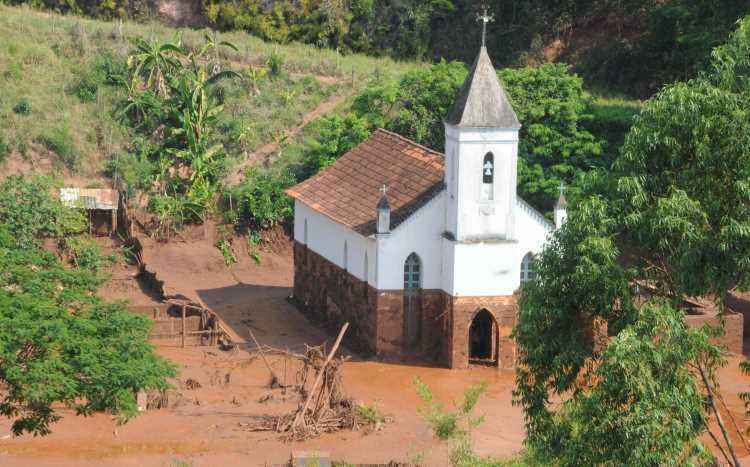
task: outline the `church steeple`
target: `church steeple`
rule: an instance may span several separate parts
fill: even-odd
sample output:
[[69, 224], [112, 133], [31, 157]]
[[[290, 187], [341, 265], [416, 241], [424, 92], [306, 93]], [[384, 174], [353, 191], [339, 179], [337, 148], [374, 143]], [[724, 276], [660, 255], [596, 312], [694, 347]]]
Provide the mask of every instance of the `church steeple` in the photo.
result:
[[446, 116], [445, 123], [458, 127], [477, 128], [519, 129], [521, 125], [506, 95], [488, 55], [486, 48], [483, 44], [471, 69], [459, 92], [456, 100]]
[[[512, 241], [516, 239], [515, 228], [518, 135], [521, 125], [504, 91], [489, 57], [483, 45], [445, 120], [445, 143], [446, 183], [448, 191], [447, 216], [447, 229], [458, 242], [489, 241], [501, 240]], [[486, 14], [481, 18], [486, 25], [488, 18]]]

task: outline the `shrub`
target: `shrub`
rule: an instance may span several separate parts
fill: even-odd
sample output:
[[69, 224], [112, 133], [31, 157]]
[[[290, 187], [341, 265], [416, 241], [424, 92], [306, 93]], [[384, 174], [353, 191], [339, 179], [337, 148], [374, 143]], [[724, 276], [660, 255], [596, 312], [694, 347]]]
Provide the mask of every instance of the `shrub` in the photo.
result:
[[38, 141], [50, 151], [55, 153], [63, 164], [70, 170], [74, 170], [77, 168], [79, 155], [77, 149], [73, 143], [71, 132], [67, 124], [60, 124], [45, 130], [47, 131], [38, 137]]
[[93, 68], [97, 73], [103, 84], [115, 86], [116, 85], [122, 85], [126, 83], [128, 78], [128, 70], [126, 61], [109, 51], [105, 51], [94, 58], [93, 63]]
[[101, 247], [89, 237], [78, 236], [65, 239], [64, 242], [65, 249], [71, 263], [79, 268], [88, 270], [94, 273], [98, 273], [102, 271], [105, 266], [114, 262], [116, 258], [114, 255], [103, 256]]
[[59, 199], [51, 197], [50, 193], [56, 188], [56, 184], [48, 177], [33, 177], [10, 176], [0, 184], [0, 225], [22, 245], [31, 247], [35, 245], [40, 237], [59, 237], [82, 232], [85, 227], [85, 219], [80, 211], [63, 207]]
[[283, 71], [284, 61], [282, 56], [276, 52], [272, 52], [266, 59], [266, 64], [272, 77], [279, 77], [283, 75]]
[[464, 394], [464, 398], [457, 411], [453, 412], [444, 411], [443, 404], [435, 399], [433, 394], [429, 387], [417, 377], [414, 381], [418, 395], [422, 401], [422, 405], [418, 410], [438, 438], [442, 440], [449, 440], [452, 444], [449, 456], [450, 465], [454, 467], [472, 467], [476, 466], [485, 467], [500, 467], [503, 463], [492, 458], [485, 458], [474, 453], [472, 446], [471, 431], [484, 421], [484, 416], [474, 417], [472, 413], [481, 395], [485, 393], [488, 386], [488, 382], [482, 382], [468, 388]]
[[21, 115], [28, 115], [31, 111], [31, 105], [27, 98], [23, 97], [17, 102], [13, 108], [14, 113]]
[[378, 431], [387, 423], [392, 422], [392, 418], [384, 414], [379, 408], [376, 403], [371, 404], [359, 403], [355, 407], [355, 412], [359, 421], [359, 423], [373, 431]]
[[293, 202], [283, 191], [295, 183], [294, 178], [286, 171], [275, 173], [251, 168], [246, 174], [244, 182], [240, 185], [229, 189], [224, 196], [224, 203], [227, 208], [226, 213], [227, 219], [234, 222], [259, 228], [269, 228], [289, 220], [293, 213]]
[[0, 163], [4, 162], [4, 161], [10, 153], [10, 147], [5, 138], [1, 133], [0, 135]]
[[91, 102], [96, 100], [98, 93], [101, 77], [95, 72], [91, 70], [84, 72], [76, 78], [73, 84], [69, 87], [69, 92], [79, 98], [83, 102]]

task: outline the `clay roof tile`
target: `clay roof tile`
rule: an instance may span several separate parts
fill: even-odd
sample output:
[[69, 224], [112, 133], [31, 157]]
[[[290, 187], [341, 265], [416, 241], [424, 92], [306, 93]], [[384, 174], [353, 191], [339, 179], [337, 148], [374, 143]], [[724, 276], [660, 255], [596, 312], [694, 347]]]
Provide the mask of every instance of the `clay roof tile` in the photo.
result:
[[374, 234], [376, 230], [377, 205], [382, 196], [380, 189], [385, 184], [388, 188], [387, 196], [391, 211], [391, 228], [396, 227], [443, 189], [444, 168], [443, 155], [389, 131], [379, 129], [368, 139], [341, 157], [332, 165], [316, 175], [287, 190], [288, 194], [315, 210], [364, 235]]

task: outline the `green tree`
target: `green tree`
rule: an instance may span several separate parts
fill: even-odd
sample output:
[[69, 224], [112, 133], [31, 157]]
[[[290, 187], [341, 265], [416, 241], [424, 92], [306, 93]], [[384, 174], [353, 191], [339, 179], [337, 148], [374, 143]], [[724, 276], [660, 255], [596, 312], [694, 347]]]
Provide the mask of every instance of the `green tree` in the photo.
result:
[[[582, 126], [591, 119], [591, 98], [583, 89], [582, 80], [562, 65], [545, 65], [540, 67], [502, 70], [499, 75], [522, 125], [519, 147], [519, 194], [543, 211], [550, 211], [557, 196], [560, 183], [574, 184], [581, 173], [606, 164], [602, 156], [602, 143]], [[461, 63], [443, 61], [427, 69], [420, 69], [408, 73], [397, 83], [380, 79], [373, 81], [355, 100], [353, 107], [355, 113], [371, 122], [375, 126], [383, 126], [434, 149], [444, 150], [444, 129], [442, 120], [453, 103], [467, 72]]]
[[[639, 436], [643, 445], [630, 457], [654, 465], [702, 455], [693, 440], [706, 429], [706, 400], [693, 396], [696, 374], [706, 375], [698, 383], [704, 391], [715, 391], [714, 370], [722, 363], [718, 349], [708, 344], [706, 331], [687, 331], [678, 326], [688, 296], [712, 296], [721, 311], [727, 291], [735, 287], [747, 287], [750, 270], [750, 189], [750, 113], [744, 97], [715, 87], [703, 80], [671, 85], [648, 102], [629, 133], [612, 173], [596, 172], [586, 178], [585, 194], [537, 261], [537, 281], [524, 288], [519, 319], [515, 334], [519, 346], [518, 399], [525, 409], [529, 444], [570, 465], [574, 458], [591, 459], [593, 463], [622, 461], [620, 448]], [[590, 328], [605, 322], [613, 339], [602, 351], [591, 336]], [[627, 367], [644, 370], [643, 383], [622, 386], [616, 394], [615, 387], [628, 381]], [[672, 418], [649, 426], [639, 415], [642, 411], [669, 414]], [[552, 412], [550, 403], [551, 397], [562, 397], [564, 409]], [[610, 440], [596, 445], [578, 435], [582, 433]], [[676, 385], [672, 393], [661, 391], [655, 399], [649, 391]], [[695, 371], [686, 376], [678, 369], [688, 363]], [[597, 413], [590, 404], [602, 402]], [[671, 328], [677, 334], [665, 335], [665, 328]], [[677, 348], [670, 341], [688, 344]]]
[[227, 208], [226, 215], [230, 221], [257, 229], [265, 229], [273, 227], [291, 218], [294, 212], [292, 199], [283, 192], [295, 183], [294, 177], [286, 171], [277, 172], [267, 171], [262, 171], [256, 168], [251, 168], [246, 173], [242, 183], [227, 190], [224, 195], [224, 204]]
[[[111, 410], [122, 423], [137, 414], [136, 393], [141, 390], [167, 388], [166, 377], [175, 375], [174, 367], [156, 355], [147, 340], [151, 324], [147, 317], [130, 314], [121, 303], [105, 303], [95, 295], [104, 278], [98, 269], [98, 260], [79, 262], [79, 267], [64, 267], [54, 254], [40, 248], [41, 237], [67, 235], [81, 227], [76, 211], [64, 208], [53, 196], [49, 180], [12, 177], [0, 184], [0, 267], [4, 272], [0, 278], [0, 382], [4, 388], [0, 405], [0, 414], [13, 420], [12, 431], [16, 434], [27, 432], [40, 435], [48, 434], [52, 423], [59, 419], [58, 406], [72, 407], [78, 414], [87, 415], [95, 411]], [[76, 217], [71, 224], [71, 214]]]
[[323, 118], [317, 125], [319, 125], [319, 131], [315, 138], [310, 142], [310, 147], [306, 153], [303, 170], [299, 177], [304, 179], [331, 165], [339, 157], [355, 147], [369, 136], [371, 132], [366, 120], [350, 113], [344, 117], [336, 116]]

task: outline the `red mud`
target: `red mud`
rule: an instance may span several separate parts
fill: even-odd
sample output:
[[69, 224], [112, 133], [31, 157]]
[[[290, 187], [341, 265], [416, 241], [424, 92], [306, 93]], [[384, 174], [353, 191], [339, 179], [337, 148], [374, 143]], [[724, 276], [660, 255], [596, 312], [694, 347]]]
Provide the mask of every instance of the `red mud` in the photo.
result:
[[[158, 352], [179, 365], [179, 401], [171, 408], [147, 412], [118, 428], [110, 415], [100, 414], [87, 418], [77, 417], [68, 410], [49, 436], [42, 438], [9, 436], [10, 421], [0, 418], [0, 464], [4, 466], [90, 466], [101, 465], [132, 466], [207, 465], [276, 465], [288, 461], [291, 451], [317, 449], [331, 452], [334, 459], [355, 463], [385, 463], [392, 460], [407, 461], [421, 453], [424, 465], [447, 465], [447, 447], [435, 438], [417, 412], [419, 401], [412, 381], [418, 376], [448, 405], [459, 401], [468, 385], [483, 380], [490, 382], [488, 393], [481, 399], [475, 413], [486, 415], [486, 420], [474, 433], [475, 447], [479, 453], [508, 458], [521, 448], [524, 436], [522, 410], [512, 405], [513, 374], [479, 366], [464, 371], [364, 360], [344, 348], [341, 353], [353, 356], [344, 366], [344, 389], [358, 401], [376, 405], [395, 421], [374, 433], [344, 431], [299, 443], [282, 443], [275, 433], [246, 431], [240, 424], [250, 422], [253, 416], [286, 412], [297, 405], [290, 393], [285, 398], [278, 389], [271, 392], [266, 386], [270, 376], [262, 361], [247, 352], [255, 346], [245, 341], [235, 353], [204, 347], [159, 346]], [[239, 264], [228, 269], [211, 241], [192, 241], [188, 243], [146, 244], [144, 260], [166, 285], [167, 293], [178, 291], [213, 308], [240, 338], [248, 339], [248, 325], [263, 344], [300, 351], [304, 344], [332, 343], [332, 338], [310, 323], [286, 300], [291, 291], [293, 271], [290, 253], [263, 253], [261, 265], [255, 265], [239, 242], [235, 241]], [[736, 357], [722, 373], [726, 400], [738, 421], [742, 423], [742, 405], [735, 393], [747, 389], [749, 379], [738, 374]], [[106, 296], [148, 301], [151, 297], [139, 298], [137, 289], [124, 286], [107, 286]], [[282, 381], [293, 382], [294, 370], [281, 357], [273, 356], [269, 360]], [[187, 389], [184, 383], [191, 378], [202, 385], [197, 389]], [[270, 393], [274, 396], [263, 404], [259, 398]]]

